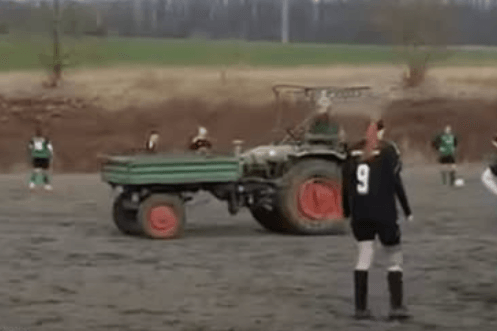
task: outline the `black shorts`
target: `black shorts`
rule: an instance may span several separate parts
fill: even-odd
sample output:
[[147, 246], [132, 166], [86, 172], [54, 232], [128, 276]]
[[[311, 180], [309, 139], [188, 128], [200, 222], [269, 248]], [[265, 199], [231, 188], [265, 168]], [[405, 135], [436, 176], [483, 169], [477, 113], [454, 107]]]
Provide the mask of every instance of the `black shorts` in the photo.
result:
[[368, 220], [353, 220], [351, 225], [354, 237], [358, 241], [371, 241], [375, 240], [376, 236], [378, 235], [380, 241], [383, 246], [393, 246], [397, 245], [401, 243], [401, 235], [399, 225], [395, 222], [379, 222]]
[[33, 167], [39, 169], [43, 169], [45, 170], [49, 168], [50, 164], [50, 159], [46, 158], [34, 158], [32, 161], [32, 163]]
[[439, 163], [442, 164], [455, 164], [455, 157], [452, 155], [449, 155], [445, 156], [440, 156], [439, 159]]

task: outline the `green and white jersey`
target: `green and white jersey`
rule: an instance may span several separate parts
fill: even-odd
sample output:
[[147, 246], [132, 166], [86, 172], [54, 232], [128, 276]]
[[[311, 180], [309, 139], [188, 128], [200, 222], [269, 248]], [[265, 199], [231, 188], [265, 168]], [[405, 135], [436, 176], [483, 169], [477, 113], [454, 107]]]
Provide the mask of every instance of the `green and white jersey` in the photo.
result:
[[433, 142], [433, 146], [436, 148], [440, 155], [441, 156], [454, 156], [455, 154], [458, 141], [457, 137], [453, 134], [448, 134], [444, 133], [439, 135], [435, 138]]
[[42, 137], [33, 137], [30, 142], [29, 144], [29, 148], [31, 153], [31, 157], [34, 158], [39, 158], [48, 159], [52, 157], [53, 153], [53, 148], [51, 143], [49, 140]]

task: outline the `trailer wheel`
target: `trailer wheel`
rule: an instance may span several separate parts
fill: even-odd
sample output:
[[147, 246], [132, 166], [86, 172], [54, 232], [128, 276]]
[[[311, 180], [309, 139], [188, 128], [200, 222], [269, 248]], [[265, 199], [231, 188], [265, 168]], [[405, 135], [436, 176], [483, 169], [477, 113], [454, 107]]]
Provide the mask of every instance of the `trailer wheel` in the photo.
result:
[[137, 211], [132, 209], [126, 209], [124, 206], [125, 197], [123, 195], [119, 195], [115, 200], [113, 204], [113, 219], [116, 226], [123, 234], [130, 235], [137, 235], [141, 234], [141, 228], [137, 220]]
[[147, 237], [155, 239], [170, 239], [182, 237], [185, 221], [185, 211], [183, 203], [179, 196], [168, 194], [153, 194], [141, 203], [138, 213], [138, 220], [143, 232]]
[[272, 232], [282, 233], [286, 231], [285, 223], [280, 214], [274, 207], [268, 206], [259, 206], [250, 208], [250, 211], [255, 220], [263, 227], [268, 230]]
[[283, 179], [284, 184], [279, 195], [279, 202], [278, 206], [291, 232], [297, 234], [310, 235], [343, 234], [347, 232], [348, 227], [343, 217], [341, 187], [341, 171], [339, 165], [331, 161], [313, 159], [301, 161], [290, 169]]

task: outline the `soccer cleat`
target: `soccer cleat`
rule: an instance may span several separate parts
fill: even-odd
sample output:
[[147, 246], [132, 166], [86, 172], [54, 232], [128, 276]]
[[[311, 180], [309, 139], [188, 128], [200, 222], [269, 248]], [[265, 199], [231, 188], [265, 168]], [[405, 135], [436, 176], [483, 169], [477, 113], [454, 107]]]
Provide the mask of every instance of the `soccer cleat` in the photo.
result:
[[34, 182], [30, 182], [29, 184], [29, 188], [30, 190], [34, 190], [36, 187], [35, 183]]
[[52, 191], [53, 189], [51, 185], [47, 184], [48, 185], [44, 185], [46, 186], [44, 187], [46, 191]]
[[408, 310], [405, 306], [400, 306], [402, 307], [393, 308], [390, 310], [389, 317], [390, 320], [402, 320], [409, 319], [411, 316]]
[[354, 316], [355, 319], [358, 320], [369, 320], [373, 319], [373, 317], [371, 311], [368, 309], [364, 309], [366, 310], [356, 310]]

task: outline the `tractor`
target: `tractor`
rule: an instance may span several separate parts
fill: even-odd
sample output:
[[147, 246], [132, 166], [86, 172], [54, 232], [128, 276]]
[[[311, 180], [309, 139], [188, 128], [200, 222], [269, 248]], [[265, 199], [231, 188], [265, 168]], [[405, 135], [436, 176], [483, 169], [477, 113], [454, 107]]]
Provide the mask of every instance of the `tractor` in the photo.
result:
[[[160, 239], [178, 238], [182, 236], [186, 220], [186, 203], [194, 198], [196, 191], [207, 191], [219, 200], [226, 201], [230, 214], [235, 215], [243, 208], [248, 208], [255, 220], [263, 227], [272, 232], [302, 235], [342, 234], [348, 232], [348, 225], [342, 217], [341, 165], [347, 158], [345, 140], [339, 124], [333, 123], [314, 125], [315, 113], [325, 114], [333, 99], [361, 98], [370, 87], [351, 87], [343, 88], [279, 84], [273, 86], [276, 115], [275, 132], [284, 133], [281, 138], [267, 145], [260, 146], [243, 151], [240, 141], [236, 141], [234, 150], [228, 155], [184, 153], [180, 154], [163, 153], [158, 154], [110, 155], [102, 157], [102, 179], [117, 191], [113, 209], [114, 223], [122, 233]], [[290, 96], [298, 103], [305, 103], [311, 111], [310, 115], [296, 127], [283, 129], [281, 125], [284, 114], [281, 100], [286, 96]]]

